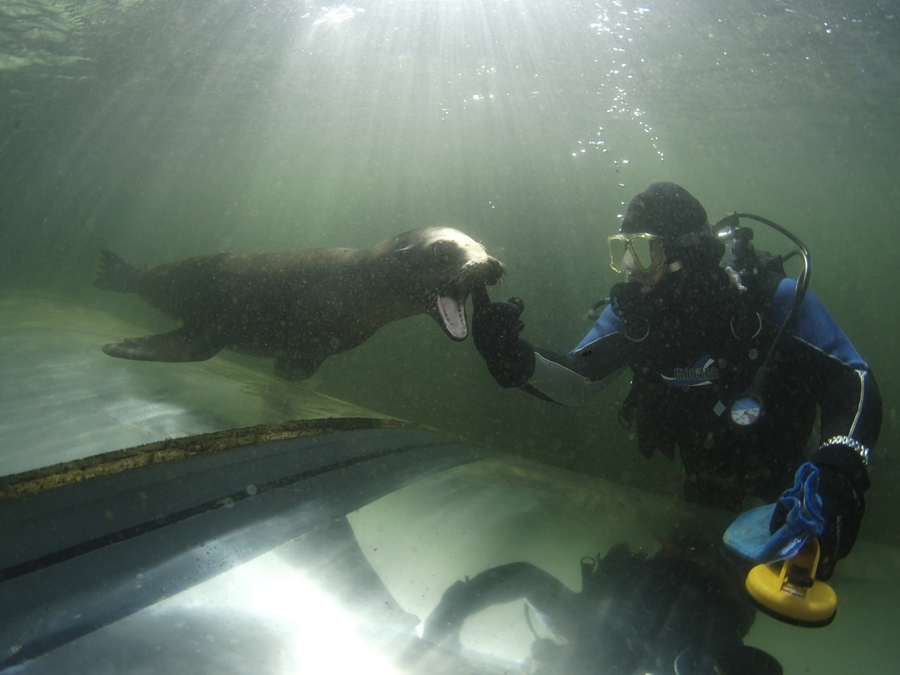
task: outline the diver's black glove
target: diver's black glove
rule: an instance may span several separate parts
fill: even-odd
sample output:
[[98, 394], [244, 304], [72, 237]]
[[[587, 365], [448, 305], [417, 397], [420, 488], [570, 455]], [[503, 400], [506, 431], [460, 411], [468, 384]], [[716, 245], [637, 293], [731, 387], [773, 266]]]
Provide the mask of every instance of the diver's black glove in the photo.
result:
[[476, 348], [486, 363], [490, 373], [501, 387], [509, 388], [523, 386], [534, 372], [535, 362], [534, 348], [527, 342], [519, 338], [519, 333], [524, 329], [520, 316], [524, 308], [524, 302], [518, 298], [512, 298], [506, 302], [491, 302], [485, 287], [478, 287], [473, 292], [473, 302], [472, 333]]
[[[822, 514], [826, 523], [825, 533], [819, 538], [820, 558], [815, 578], [826, 580], [831, 578], [837, 561], [847, 556], [852, 549], [857, 537], [865, 510], [864, 490], [870, 485], [862, 462], [848, 449], [837, 446], [821, 449], [813, 455], [812, 460], [819, 472], [818, 494], [822, 501]], [[787, 513], [786, 507], [780, 501], [776, 506], [770, 525], [770, 531], [774, 533], [784, 524]]]
[[644, 303], [637, 284], [624, 282], [618, 282], [611, 287], [610, 292], [610, 304], [612, 308], [619, 317], [623, 319], [632, 315], [636, 312], [640, 312]]
[[637, 339], [646, 335], [649, 328], [649, 320], [653, 307], [652, 301], [645, 295], [640, 293], [640, 286], [634, 283], [620, 282], [613, 285], [610, 291], [610, 306], [618, 317], [624, 322], [626, 333], [631, 339]]
[[850, 552], [857, 538], [865, 509], [865, 503], [863, 492], [855, 487], [852, 481], [842, 473], [826, 465], [819, 465], [820, 472], [819, 481], [819, 493], [823, 502], [823, 512], [826, 522], [826, 531], [819, 540], [821, 551], [817, 577], [826, 580], [832, 576], [837, 561], [847, 556]]

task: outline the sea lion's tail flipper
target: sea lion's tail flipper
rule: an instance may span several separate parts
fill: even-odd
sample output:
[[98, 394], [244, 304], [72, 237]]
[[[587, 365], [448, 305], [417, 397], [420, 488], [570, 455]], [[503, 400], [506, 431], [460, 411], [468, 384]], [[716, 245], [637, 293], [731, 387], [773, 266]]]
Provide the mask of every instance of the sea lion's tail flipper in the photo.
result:
[[199, 331], [183, 327], [168, 333], [151, 335], [137, 338], [127, 338], [123, 342], [104, 345], [102, 350], [109, 356], [131, 360], [173, 362], [192, 362], [206, 360], [214, 356], [225, 347]]
[[106, 249], [101, 249], [101, 258], [93, 285], [100, 289], [121, 292], [134, 292], [133, 279], [138, 270], [117, 255]]

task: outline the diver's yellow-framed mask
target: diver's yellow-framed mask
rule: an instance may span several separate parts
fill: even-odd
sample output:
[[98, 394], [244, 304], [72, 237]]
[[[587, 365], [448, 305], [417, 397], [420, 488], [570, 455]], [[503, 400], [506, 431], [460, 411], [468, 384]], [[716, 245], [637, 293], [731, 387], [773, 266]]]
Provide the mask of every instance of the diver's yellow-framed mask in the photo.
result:
[[663, 237], [647, 233], [636, 233], [632, 234], [619, 234], [608, 237], [608, 241], [610, 253], [610, 265], [613, 270], [619, 273], [637, 273], [645, 275], [651, 275], [660, 270], [665, 263], [666, 255]]

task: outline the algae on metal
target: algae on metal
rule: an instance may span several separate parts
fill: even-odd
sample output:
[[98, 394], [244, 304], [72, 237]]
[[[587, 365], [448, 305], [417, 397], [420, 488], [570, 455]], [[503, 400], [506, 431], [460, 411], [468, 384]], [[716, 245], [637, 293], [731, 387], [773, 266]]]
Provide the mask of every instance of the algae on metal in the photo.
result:
[[278, 440], [351, 430], [386, 428], [426, 428], [399, 420], [368, 418], [330, 418], [311, 420], [295, 420], [287, 422], [226, 430], [184, 438], [169, 439], [132, 448], [119, 450], [0, 478], [0, 502], [101, 476], [110, 475], [150, 465], [179, 460], [191, 456]]

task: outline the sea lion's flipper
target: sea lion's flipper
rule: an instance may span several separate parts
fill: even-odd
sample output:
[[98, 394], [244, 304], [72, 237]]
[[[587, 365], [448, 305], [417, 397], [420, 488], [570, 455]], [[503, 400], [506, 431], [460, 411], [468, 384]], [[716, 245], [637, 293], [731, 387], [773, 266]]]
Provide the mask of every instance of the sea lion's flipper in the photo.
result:
[[100, 289], [121, 292], [132, 292], [136, 290], [133, 283], [134, 276], [138, 270], [117, 255], [106, 249], [101, 249], [101, 257], [93, 285]]
[[128, 338], [119, 343], [108, 344], [103, 347], [103, 351], [109, 356], [132, 360], [174, 362], [190, 362], [208, 360], [225, 347], [203, 331], [183, 327], [169, 333], [150, 335], [137, 338]]
[[314, 373], [325, 359], [326, 356], [301, 354], [297, 354], [289, 356], [279, 356], [275, 358], [274, 371], [277, 376], [286, 380], [297, 381], [307, 379]]

